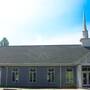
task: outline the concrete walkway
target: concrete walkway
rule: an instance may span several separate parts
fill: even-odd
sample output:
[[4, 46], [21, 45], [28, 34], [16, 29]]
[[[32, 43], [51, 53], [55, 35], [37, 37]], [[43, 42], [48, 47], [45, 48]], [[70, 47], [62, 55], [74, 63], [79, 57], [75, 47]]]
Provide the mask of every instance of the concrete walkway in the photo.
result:
[[0, 88], [0, 90], [90, 90], [90, 88], [86, 89], [30, 89], [18, 88]]
[[23, 90], [90, 90], [90, 89], [20, 89]]

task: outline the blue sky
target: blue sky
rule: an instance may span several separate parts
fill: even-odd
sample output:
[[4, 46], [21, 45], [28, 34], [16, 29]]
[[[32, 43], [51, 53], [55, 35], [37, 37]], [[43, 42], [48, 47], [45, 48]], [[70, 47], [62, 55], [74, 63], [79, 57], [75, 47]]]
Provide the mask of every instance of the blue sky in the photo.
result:
[[82, 36], [83, 22], [83, 11], [85, 11], [86, 18], [88, 31], [89, 31], [90, 27], [90, 0], [0, 0], [0, 39], [1, 39], [6, 36], [10, 43], [10, 45], [43, 45], [62, 44], [80, 44], [80, 42], [79, 41]]

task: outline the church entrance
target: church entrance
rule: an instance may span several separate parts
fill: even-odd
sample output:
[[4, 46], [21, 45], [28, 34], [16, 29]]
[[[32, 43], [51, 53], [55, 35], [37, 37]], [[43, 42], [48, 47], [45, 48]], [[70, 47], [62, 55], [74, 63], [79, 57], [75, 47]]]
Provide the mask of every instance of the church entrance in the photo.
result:
[[90, 66], [83, 66], [82, 69], [82, 86], [85, 87], [90, 87]]

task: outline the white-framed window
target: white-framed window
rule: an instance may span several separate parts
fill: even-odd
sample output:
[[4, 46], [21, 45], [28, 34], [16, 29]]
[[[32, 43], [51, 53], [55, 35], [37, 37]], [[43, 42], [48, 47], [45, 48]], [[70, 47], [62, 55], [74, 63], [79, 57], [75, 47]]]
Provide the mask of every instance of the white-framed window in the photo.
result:
[[11, 77], [13, 82], [18, 82], [19, 80], [19, 72], [18, 68], [13, 68]]
[[49, 69], [48, 67], [47, 76], [47, 81], [50, 82], [55, 82], [55, 69], [50, 67]]
[[72, 85], [74, 82], [74, 75], [73, 68], [71, 67], [66, 67], [65, 78], [66, 76], [66, 84]]
[[29, 71], [29, 81], [32, 82], [36, 82], [36, 68], [30, 68]]
[[82, 66], [82, 85], [85, 86], [83, 85], [87, 86], [90, 86], [90, 66]]

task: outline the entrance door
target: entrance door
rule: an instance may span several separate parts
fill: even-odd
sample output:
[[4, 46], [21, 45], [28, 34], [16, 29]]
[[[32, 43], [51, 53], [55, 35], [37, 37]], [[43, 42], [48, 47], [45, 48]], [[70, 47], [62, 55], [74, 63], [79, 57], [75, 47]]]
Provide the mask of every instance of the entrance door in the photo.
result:
[[90, 72], [83, 72], [82, 77], [82, 82], [83, 86], [90, 86]]

